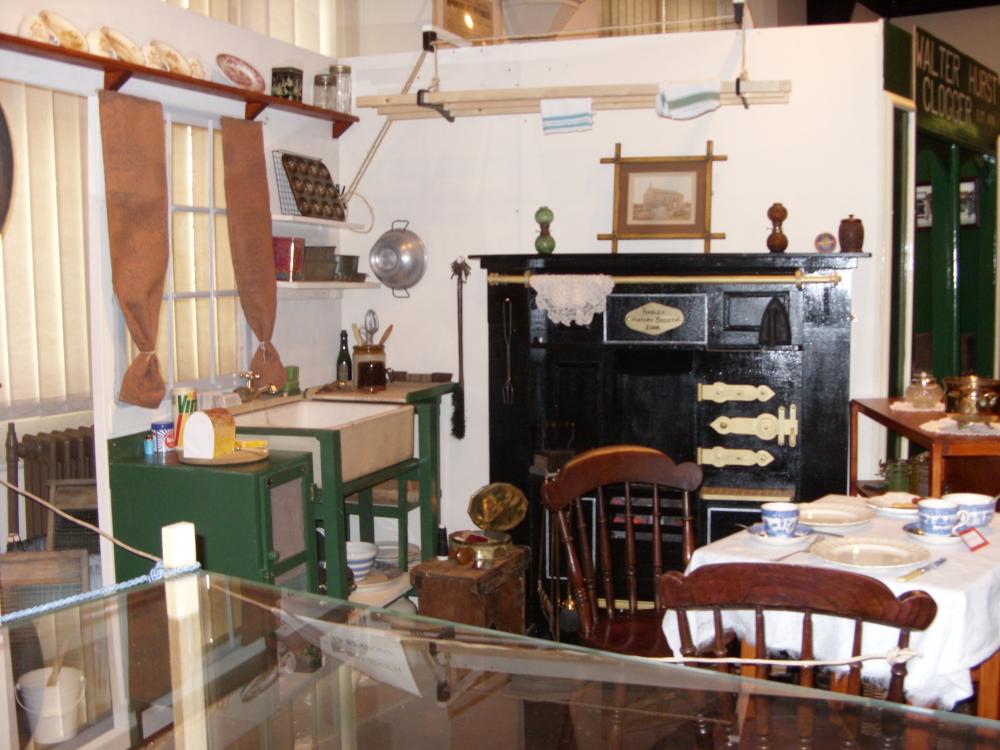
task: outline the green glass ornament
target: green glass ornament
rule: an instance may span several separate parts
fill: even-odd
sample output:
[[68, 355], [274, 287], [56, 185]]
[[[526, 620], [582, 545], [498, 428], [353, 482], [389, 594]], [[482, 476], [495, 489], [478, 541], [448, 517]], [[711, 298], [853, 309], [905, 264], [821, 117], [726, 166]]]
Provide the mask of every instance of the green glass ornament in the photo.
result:
[[551, 253], [555, 250], [556, 242], [550, 233], [549, 227], [554, 218], [554, 213], [547, 207], [543, 206], [538, 209], [534, 215], [535, 221], [539, 223], [540, 227], [539, 235], [535, 241], [535, 248], [538, 253], [546, 255]]

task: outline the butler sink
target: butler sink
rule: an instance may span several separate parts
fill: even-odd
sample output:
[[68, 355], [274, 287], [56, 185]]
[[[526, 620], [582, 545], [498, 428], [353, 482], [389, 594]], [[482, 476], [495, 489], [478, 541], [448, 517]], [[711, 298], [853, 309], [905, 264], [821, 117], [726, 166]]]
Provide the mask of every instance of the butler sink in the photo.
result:
[[259, 428], [274, 448], [292, 447], [287, 439], [299, 435], [334, 431], [338, 433], [341, 459], [341, 482], [347, 482], [412, 458], [414, 452], [413, 437], [414, 409], [410, 405], [301, 400], [286, 404], [269, 405], [234, 416], [239, 434], [245, 436]]

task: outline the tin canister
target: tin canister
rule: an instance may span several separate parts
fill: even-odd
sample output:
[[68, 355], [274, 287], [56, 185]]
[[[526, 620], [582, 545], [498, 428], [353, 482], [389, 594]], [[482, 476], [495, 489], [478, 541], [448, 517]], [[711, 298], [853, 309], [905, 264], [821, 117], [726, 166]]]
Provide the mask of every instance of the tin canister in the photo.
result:
[[173, 422], [155, 422], [151, 424], [151, 431], [153, 436], [154, 448], [154, 453], [159, 454], [163, 454], [167, 452], [173, 439]]

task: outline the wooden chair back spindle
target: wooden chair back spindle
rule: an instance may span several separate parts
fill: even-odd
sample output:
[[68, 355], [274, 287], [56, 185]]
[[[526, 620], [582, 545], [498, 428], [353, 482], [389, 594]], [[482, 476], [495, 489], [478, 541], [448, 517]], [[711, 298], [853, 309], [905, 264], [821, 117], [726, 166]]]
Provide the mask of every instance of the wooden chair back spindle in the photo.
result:
[[[680, 496], [679, 518], [682, 535], [679, 556], [686, 566], [694, 547], [694, 528], [691, 498], [702, 482], [702, 469], [693, 463], [677, 464], [660, 451], [642, 446], [622, 445], [594, 449], [575, 456], [542, 486], [543, 501], [556, 521], [562, 540], [569, 584], [580, 614], [581, 641], [590, 646], [631, 654], [662, 655], [668, 652], [659, 619], [663, 612], [655, 603], [655, 585], [647, 592], [654, 608], [641, 608], [640, 578], [654, 582], [666, 566], [662, 540], [664, 517], [661, 506], [665, 490]], [[619, 590], [627, 599], [617, 611]], [[593, 504], [593, 523], [588, 523], [588, 511]], [[642, 539], [638, 535], [639, 521], [643, 521]], [[590, 527], [594, 526], [594, 540], [591, 544]], [[612, 541], [612, 533], [621, 535]]]

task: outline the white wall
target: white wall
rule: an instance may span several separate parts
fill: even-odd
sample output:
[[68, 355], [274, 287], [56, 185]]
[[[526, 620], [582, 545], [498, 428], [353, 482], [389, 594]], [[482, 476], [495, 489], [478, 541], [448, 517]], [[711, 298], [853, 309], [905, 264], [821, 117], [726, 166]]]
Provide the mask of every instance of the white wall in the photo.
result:
[[[621, 141], [624, 156], [704, 154], [706, 140], [729, 159], [714, 166], [713, 230], [726, 232], [727, 240], [713, 242], [713, 252], [766, 252], [767, 206], [778, 200], [790, 210], [785, 226], [792, 252], [811, 252], [816, 234], [836, 230], [840, 219], [852, 212], [865, 222], [871, 259], [862, 260], [854, 282], [856, 315], [852, 361], [852, 394], [869, 396], [883, 393], [886, 327], [882, 303], [888, 292], [888, 271], [878, 239], [883, 235], [885, 207], [882, 202], [884, 101], [881, 89], [882, 24], [756, 30], [751, 34], [748, 61], [752, 80], [787, 79], [793, 84], [790, 104], [726, 108], [688, 123], [661, 119], [651, 110], [597, 112], [592, 132], [543, 136], [538, 115], [395, 122], [358, 190], [376, 207], [376, 236], [398, 218], [407, 218], [430, 250], [429, 269], [408, 300], [395, 300], [387, 290], [344, 297], [344, 320], [360, 321], [366, 307], [373, 305], [384, 322], [396, 325], [387, 351], [390, 366], [413, 371], [447, 370], [457, 374], [455, 287], [449, 264], [461, 255], [533, 252], [535, 210], [544, 203], [553, 209], [556, 252], [607, 253], [610, 246], [594, 237], [610, 230], [613, 168], [599, 163]], [[439, 54], [441, 88], [450, 90], [567, 84], [605, 84], [736, 77], [740, 63], [739, 35], [733, 31], [574, 41], [457, 50]], [[465, 509], [470, 493], [488, 481], [488, 466], [485, 272], [476, 267], [465, 290], [465, 352], [467, 436], [462, 442], [446, 436], [443, 446], [443, 519], [450, 529], [469, 527]], [[416, 54], [353, 59], [356, 94], [397, 92], [408, 75]], [[364, 111], [361, 122], [340, 139], [341, 159], [346, 175], [355, 171], [382, 121]], [[621, 242], [620, 253], [702, 251], [698, 241]], [[345, 235], [344, 246], [366, 258], [374, 237]], [[428, 85], [429, 62], [415, 86]]]

